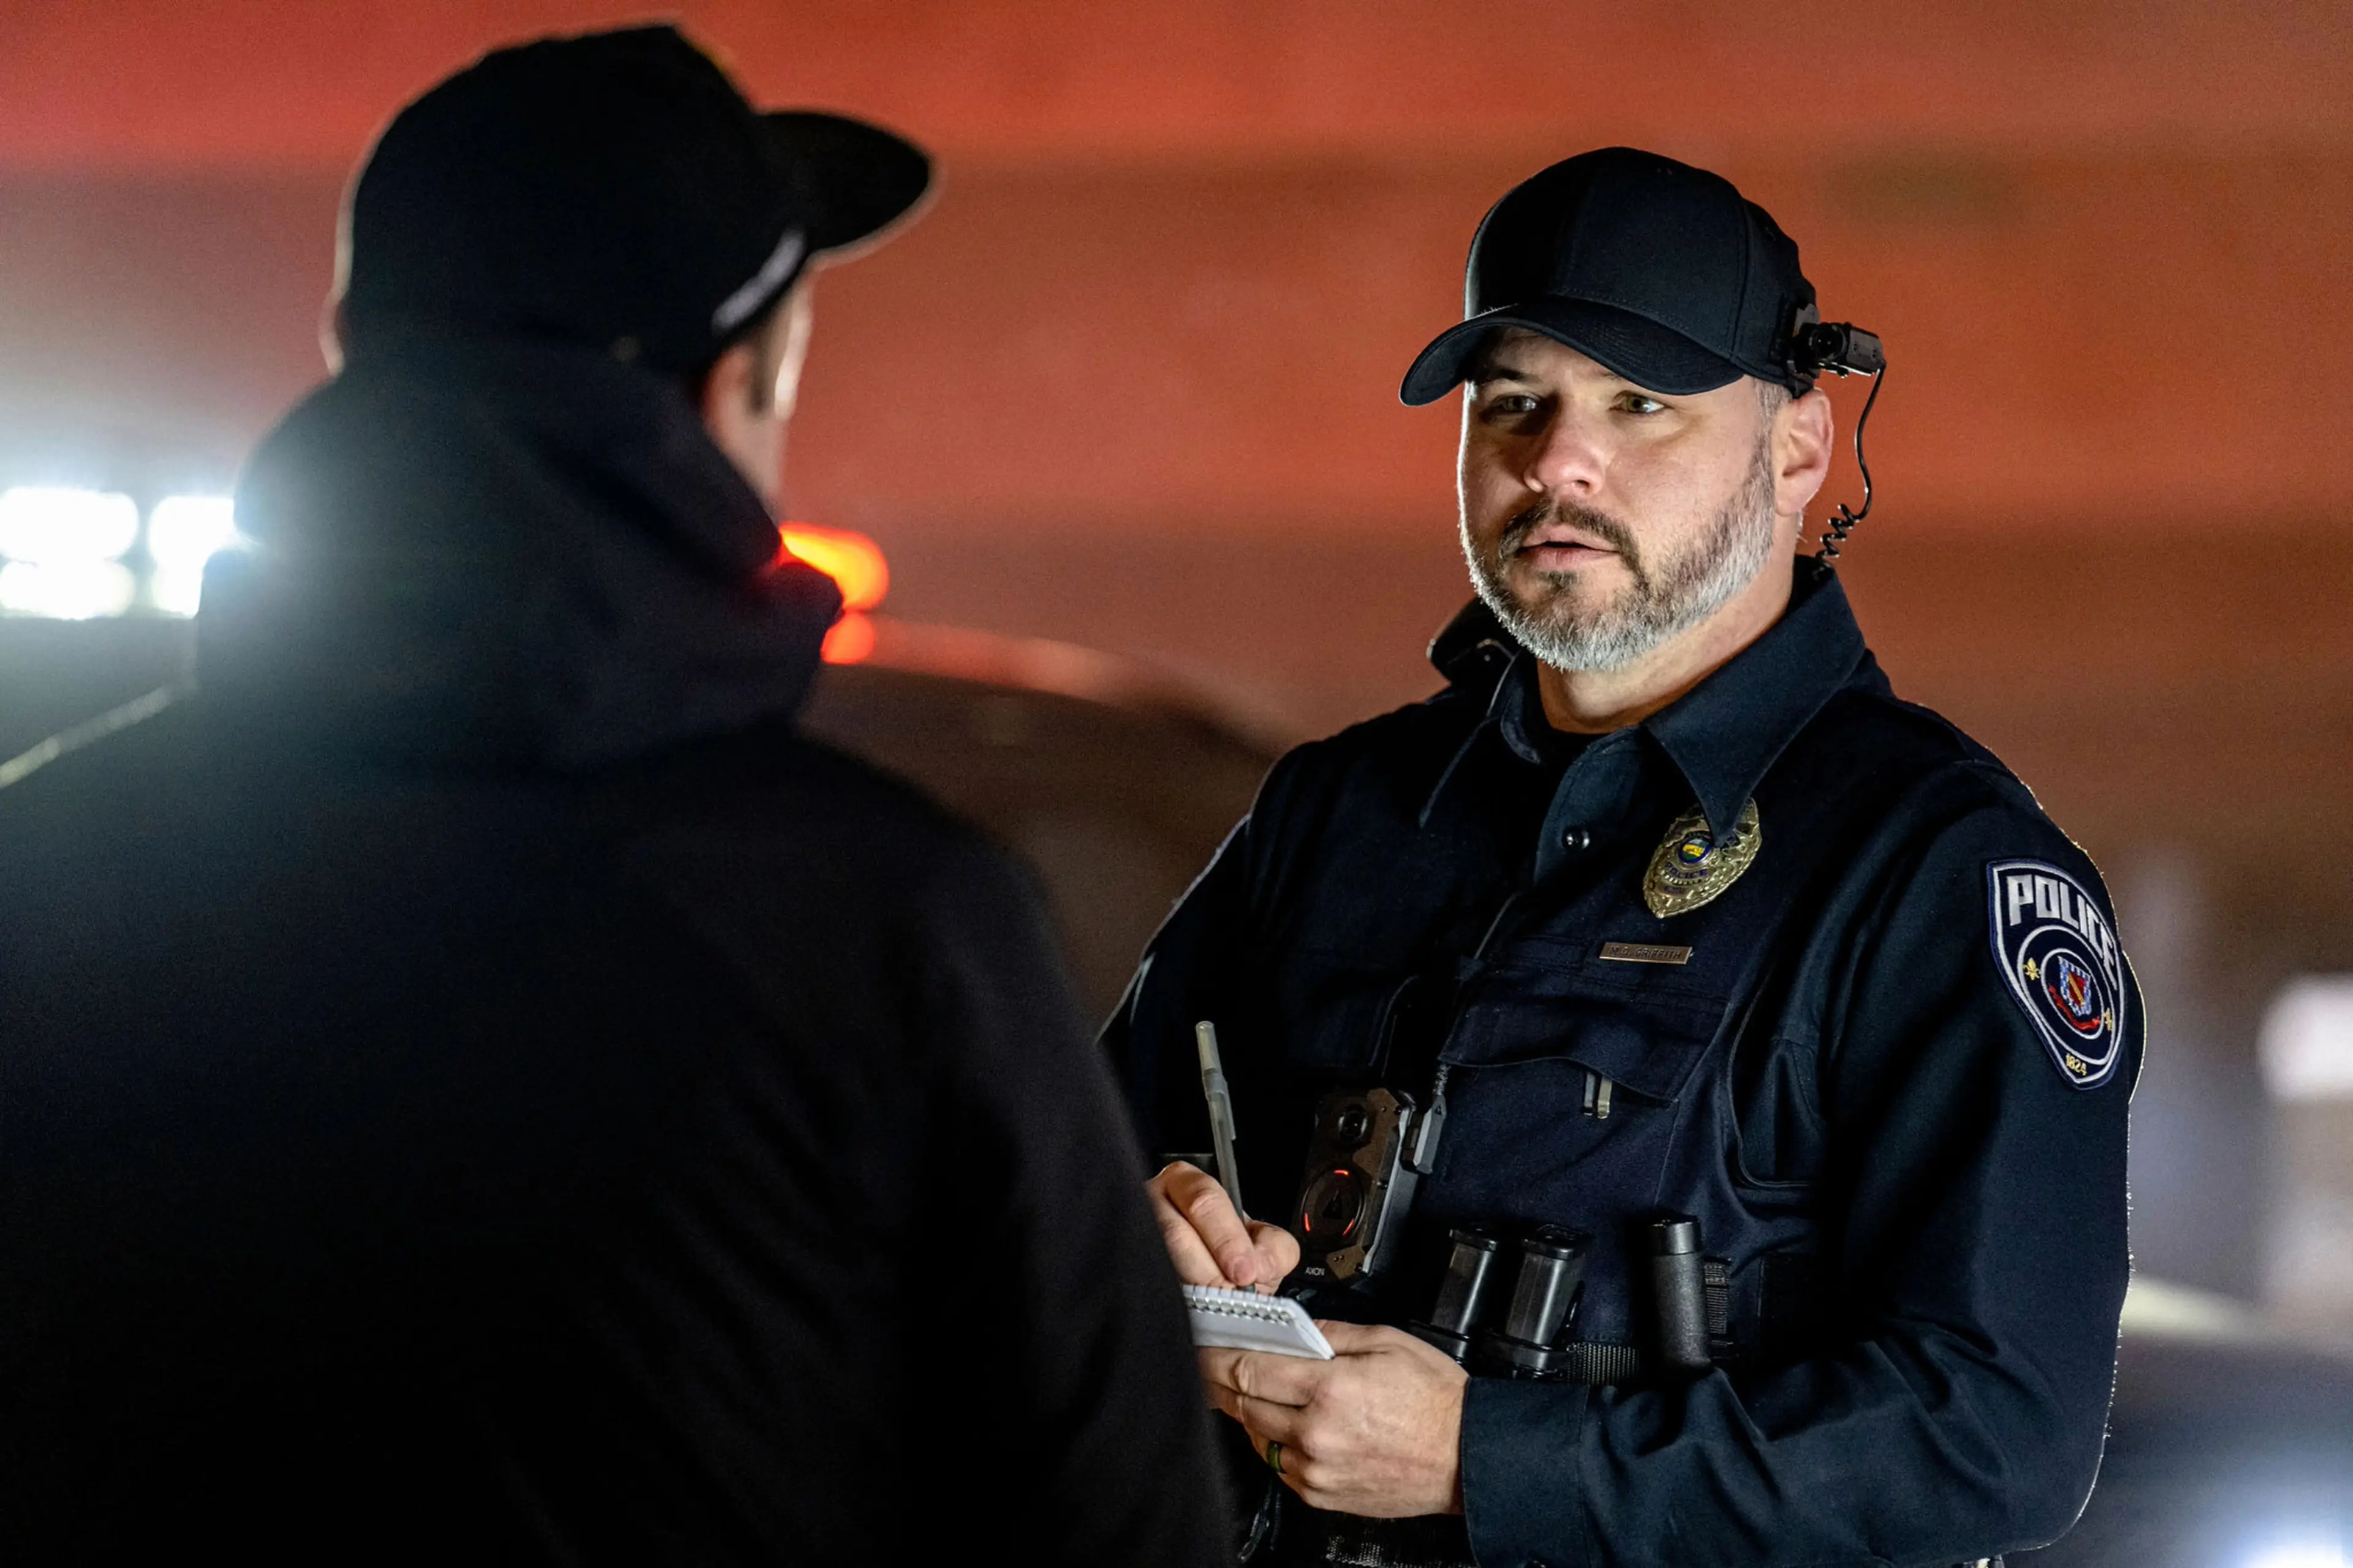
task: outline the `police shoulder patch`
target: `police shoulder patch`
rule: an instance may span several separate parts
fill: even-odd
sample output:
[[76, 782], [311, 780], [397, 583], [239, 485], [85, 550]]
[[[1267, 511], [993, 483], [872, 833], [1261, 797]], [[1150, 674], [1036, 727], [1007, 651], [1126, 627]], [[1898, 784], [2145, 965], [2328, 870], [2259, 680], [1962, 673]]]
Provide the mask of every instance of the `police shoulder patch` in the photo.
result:
[[2097, 900], [2070, 874], [2042, 861], [2017, 859], [1991, 862], [1988, 868], [1990, 929], [1994, 956], [2014, 998], [2031, 1020], [2059, 1072], [2073, 1087], [2088, 1089], [2108, 1081], [2120, 1058], [2127, 994], [2121, 948]]

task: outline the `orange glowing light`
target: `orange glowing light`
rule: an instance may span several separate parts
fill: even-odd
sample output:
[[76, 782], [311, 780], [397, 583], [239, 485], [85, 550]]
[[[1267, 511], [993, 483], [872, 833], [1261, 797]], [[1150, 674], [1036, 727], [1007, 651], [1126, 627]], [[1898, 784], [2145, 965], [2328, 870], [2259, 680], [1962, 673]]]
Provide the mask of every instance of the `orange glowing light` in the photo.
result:
[[[842, 635], [859, 612], [873, 609], [882, 602], [889, 589], [889, 568], [881, 549], [869, 538], [854, 531], [787, 522], [780, 528], [780, 557], [794, 557], [833, 578], [842, 593], [845, 619], [834, 628], [837, 636]], [[871, 647], [872, 636], [871, 626], [865, 632], [860, 658]]]
[[821, 657], [825, 662], [834, 664], [853, 664], [861, 662], [871, 655], [876, 642], [876, 631], [872, 620], [866, 615], [853, 611], [845, 613], [828, 632], [821, 647]]

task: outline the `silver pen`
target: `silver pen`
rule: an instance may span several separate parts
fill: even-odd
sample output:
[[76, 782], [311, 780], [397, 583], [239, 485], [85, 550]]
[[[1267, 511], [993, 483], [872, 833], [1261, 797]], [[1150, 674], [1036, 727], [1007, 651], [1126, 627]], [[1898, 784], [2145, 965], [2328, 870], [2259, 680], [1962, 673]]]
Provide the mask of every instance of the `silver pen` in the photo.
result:
[[1197, 1046], [1219, 1176], [1238, 1215], [1245, 1215], [1234, 1148], [1236, 1136], [1230, 1098], [1222, 1068], [1215, 1025], [1203, 1019], [1195, 1025]]

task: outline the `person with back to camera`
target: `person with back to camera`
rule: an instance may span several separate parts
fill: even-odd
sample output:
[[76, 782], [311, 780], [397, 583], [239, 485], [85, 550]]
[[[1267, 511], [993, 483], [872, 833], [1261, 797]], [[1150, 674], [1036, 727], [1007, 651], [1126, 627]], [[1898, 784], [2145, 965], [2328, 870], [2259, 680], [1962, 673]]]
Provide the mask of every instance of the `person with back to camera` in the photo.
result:
[[1425, 405], [1461, 384], [1461, 533], [1478, 598], [1431, 645], [1440, 694], [1293, 752], [1154, 941], [1106, 1037], [1149, 1148], [1206, 1149], [1195, 1026], [1218, 1030], [1237, 1124], [1246, 1219], [1208, 1173], [1178, 1158], [1149, 1184], [1178, 1272], [1195, 1285], [1285, 1289], [1324, 1321], [1335, 1360], [1204, 1349], [1205, 1388], [1266, 1477], [1244, 1548], [1278, 1563], [1567, 1567], [1577, 1563], [1950, 1564], [2050, 1542], [2078, 1517], [2100, 1461], [2126, 1271], [2126, 1114], [2144, 1037], [2138, 999], [2098, 873], [1998, 761], [1936, 714], [1898, 700], [1871, 656], [1829, 559], [1852, 520], [1841, 508], [1820, 555], [1799, 556], [1805, 515], [1833, 455], [1824, 374], [1883, 370], [1875, 338], [1821, 320], [1792, 241], [1720, 176], [1621, 147], [1574, 156], [1516, 186], [1483, 219], [1469, 254], [1465, 315], [1414, 362], [1403, 397]]
[[298, 405], [253, 457], [237, 500], [251, 554], [216, 563], [199, 616], [195, 691], [117, 711], [107, 738], [0, 771], [0, 1554], [9, 1563], [158, 1562], [221, 1550], [240, 1563], [939, 1563], [1010, 1543], [1027, 1563], [1198, 1567], [1219, 1560], [1227, 1525], [1181, 1310], [1113, 1085], [1080, 1028], [1033, 889], [980, 836], [901, 785], [793, 731], [839, 595], [816, 571], [776, 557], [780, 445], [808, 335], [811, 262], [876, 237], [918, 201], [929, 164], [897, 136], [828, 114], [757, 114], [712, 60], [667, 27], [536, 43], [494, 53], [406, 108], [373, 149], [346, 210], [338, 376]]

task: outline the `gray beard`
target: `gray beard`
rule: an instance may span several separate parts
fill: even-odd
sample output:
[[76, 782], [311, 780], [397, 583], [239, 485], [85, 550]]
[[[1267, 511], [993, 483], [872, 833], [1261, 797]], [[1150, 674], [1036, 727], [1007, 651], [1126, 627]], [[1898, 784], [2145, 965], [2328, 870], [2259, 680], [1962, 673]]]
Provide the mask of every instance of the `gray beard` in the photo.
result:
[[[1516, 639], [1546, 665], [1567, 671], [1611, 672], [1624, 669], [1711, 616], [1755, 580], [1771, 555], [1775, 524], [1770, 444], [1760, 442], [1746, 478], [1691, 548], [1656, 572], [1644, 563], [1630, 530], [1614, 518], [1548, 497], [1512, 519], [1490, 556], [1479, 551], [1464, 521], [1461, 536], [1476, 593]], [[1504, 566], [1533, 529], [1564, 519], [1616, 549], [1632, 581], [1609, 602], [1589, 605], [1578, 573], [1543, 573], [1535, 604], [1516, 599], [1504, 579]]]

